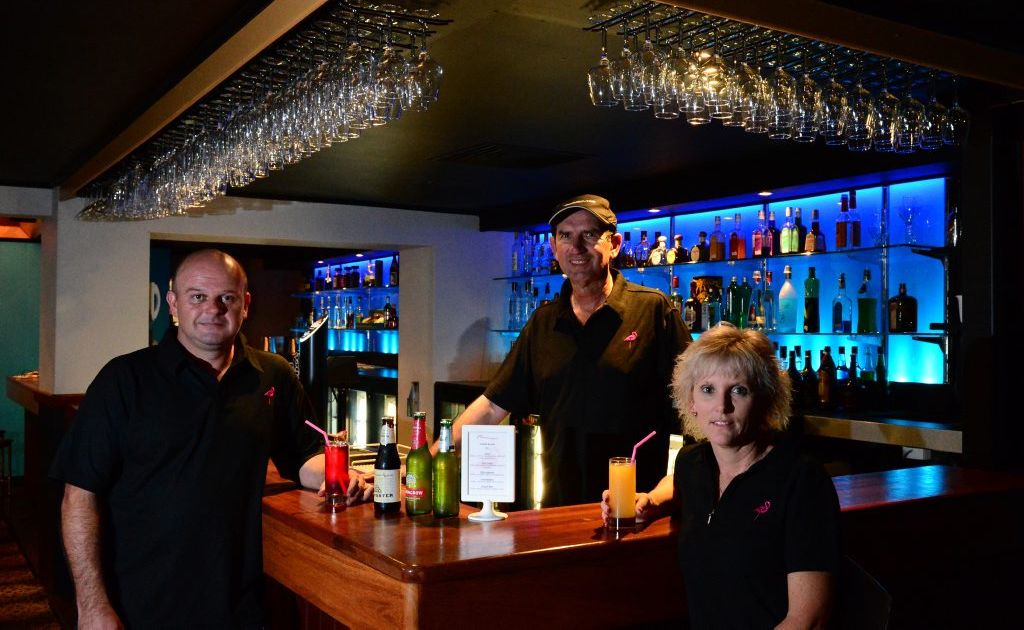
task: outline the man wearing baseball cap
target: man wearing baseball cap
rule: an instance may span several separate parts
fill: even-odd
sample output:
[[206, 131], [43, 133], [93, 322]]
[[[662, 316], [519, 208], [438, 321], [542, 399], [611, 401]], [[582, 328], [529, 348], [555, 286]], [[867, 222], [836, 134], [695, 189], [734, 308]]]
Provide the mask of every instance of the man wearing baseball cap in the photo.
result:
[[644, 447], [637, 459], [637, 487], [652, 487], [667, 471], [669, 433], [680, 430], [668, 389], [675, 360], [691, 339], [678, 311], [662, 292], [630, 283], [610, 264], [618, 253], [623, 237], [616, 231], [617, 219], [605, 198], [588, 193], [557, 205], [549, 221], [554, 234], [550, 245], [566, 278], [557, 300], [537, 308], [484, 394], [471, 404], [454, 424], [455, 443], [459, 443], [463, 424], [496, 424], [511, 412], [516, 418], [535, 413], [541, 416], [545, 486], [542, 504], [546, 507], [600, 501], [602, 490], [607, 487], [607, 463], [609, 457], [629, 455], [634, 444], [655, 429], [658, 435]]

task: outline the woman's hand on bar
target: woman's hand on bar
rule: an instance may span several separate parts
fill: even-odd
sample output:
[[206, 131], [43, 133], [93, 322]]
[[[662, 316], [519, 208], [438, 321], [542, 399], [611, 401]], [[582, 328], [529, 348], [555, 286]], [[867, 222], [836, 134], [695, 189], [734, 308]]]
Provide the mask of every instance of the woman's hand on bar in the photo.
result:
[[[650, 493], [636, 493], [635, 500], [635, 504], [636, 518], [639, 522], [656, 520], [661, 515], [659, 507], [653, 500]], [[602, 520], [607, 526], [610, 513], [610, 491], [606, 489], [602, 492], [601, 506]]]

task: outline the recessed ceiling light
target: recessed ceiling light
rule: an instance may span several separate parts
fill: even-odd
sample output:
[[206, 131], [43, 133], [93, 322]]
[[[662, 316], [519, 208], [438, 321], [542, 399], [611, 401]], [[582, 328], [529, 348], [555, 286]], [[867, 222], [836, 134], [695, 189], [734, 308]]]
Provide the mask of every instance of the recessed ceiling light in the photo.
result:
[[318, 259], [317, 264], [324, 264], [324, 261], [323, 260], [319, 260]]
[[356, 257], [362, 257], [365, 255], [362, 253], [358, 253], [357, 252]]
[[774, 194], [770, 191], [761, 191], [757, 193], [757, 195], [763, 197], [768, 197]]
[[652, 208], [648, 210], [648, 212], [653, 214], [656, 213], [660, 213], [661, 211], [660, 209], [656, 208]]

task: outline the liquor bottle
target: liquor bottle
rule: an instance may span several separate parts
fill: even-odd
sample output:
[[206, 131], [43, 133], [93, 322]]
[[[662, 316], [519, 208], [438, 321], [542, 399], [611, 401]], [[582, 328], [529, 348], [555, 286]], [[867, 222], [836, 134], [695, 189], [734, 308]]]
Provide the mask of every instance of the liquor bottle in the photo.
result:
[[856, 190], [851, 190], [849, 195], [848, 218], [848, 228], [849, 246], [852, 248], [859, 248], [861, 245], [861, 219], [859, 213], [856, 208]]
[[779, 304], [777, 330], [781, 333], [794, 333], [796, 329], [797, 299], [797, 293], [791, 279], [792, 273], [791, 266], [787, 265], [784, 268], [784, 282], [779, 292], [778, 300]]
[[682, 241], [683, 237], [680, 233], [674, 236], [674, 244], [667, 254], [667, 264], [680, 264], [688, 261], [689, 259], [688, 250], [683, 245]]
[[433, 467], [432, 474], [433, 511], [435, 518], [442, 518], [459, 515], [461, 484], [459, 461], [452, 438], [452, 419], [441, 419], [440, 425], [439, 450], [432, 463]]
[[857, 333], [864, 334], [870, 334], [879, 332], [878, 327], [878, 299], [870, 282], [871, 278], [871, 274], [869, 269], [865, 269], [863, 275], [862, 283], [857, 292]]
[[834, 391], [836, 376], [836, 367], [831, 355], [831, 351], [828, 345], [821, 352], [819, 367], [817, 372], [818, 384], [818, 400], [820, 408], [824, 410], [829, 410], [833, 408], [834, 404]]
[[789, 351], [789, 358], [787, 372], [790, 380], [792, 397], [791, 398], [793, 412], [798, 413], [803, 410], [804, 405], [803, 386], [803, 380], [800, 372], [796, 366], [796, 351]]
[[[726, 288], [725, 293], [725, 303], [722, 316], [725, 320], [740, 328], [739, 321], [739, 313], [741, 309], [740, 302], [741, 296], [739, 287], [736, 276], [732, 276], [730, 283]], [[744, 309], [743, 313], [745, 318], [746, 313]]]
[[787, 346], [783, 345], [780, 348], [778, 342], [773, 342], [773, 346], [778, 352], [780, 366], [783, 371], [788, 371], [788, 362], [789, 352]]
[[870, 382], [875, 381], [875, 373], [874, 352], [872, 346], [867, 346], [863, 361], [862, 360], [859, 376], [862, 382]]
[[846, 295], [845, 278], [845, 273], [839, 273], [838, 288], [837, 293], [832, 302], [832, 331], [836, 333], [848, 334], [852, 332], [852, 300]]
[[650, 244], [647, 239], [647, 230], [641, 230], [641, 237], [640, 242], [635, 246], [634, 255], [636, 267], [643, 267], [647, 265], [650, 252]]
[[376, 269], [373, 261], [368, 261], [366, 267], [366, 271], [363, 277], [363, 286], [372, 288], [378, 286], [376, 274]]
[[363, 304], [362, 299], [357, 298], [355, 303], [354, 322], [353, 328], [357, 328], [359, 324], [364, 321], [364, 316], [362, 304]]
[[545, 282], [545, 290], [543, 298], [540, 305], [546, 304], [552, 302], [552, 295], [549, 282]]
[[670, 300], [674, 307], [680, 311], [680, 315], [683, 316], [683, 300], [678, 291], [679, 285], [679, 280], [678, 276], [672, 276], [671, 287]]
[[324, 290], [331, 290], [333, 287], [333, 283], [334, 283], [331, 271], [331, 267], [328, 265], [325, 271], [324, 284]]
[[698, 329], [704, 331], [709, 330], [720, 322], [722, 318], [722, 292], [717, 286], [713, 286], [706, 294], [705, 300], [701, 304], [701, 311], [700, 320], [703, 325]]
[[848, 234], [848, 198], [845, 194], [841, 196], [841, 206], [835, 222], [835, 250], [841, 250], [849, 247]]
[[518, 330], [518, 282], [511, 282], [508, 301], [507, 326], [508, 330]]
[[655, 245], [651, 250], [648, 259], [648, 264], [653, 266], [666, 264], [666, 258], [668, 251], [666, 243], [667, 238], [659, 232], [655, 232]]
[[714, 216], [714, 225], [713, 230], [710, 236], [710, 247], [709, 260], [714, 261], [718, 261], [725, 260], [726, 252], [726, 238], [721, 226], [721, 216]]
[[390, 296], [385, 296], [385, 303], [383, 307], [384, 321], [384, 328], [389, 329], [398, 329], [398, 321], [396, 309], [390, 300]]
[[514, 234], [511, 251], [509, 270], [509, 275], [513, 277], [518, 276], [521, 268], [520, 261], [520, 256], [521, 252], [520, 245], [520, 234], [517, 230]]
[[413, 420], [411, 442], [411, 449], [407, 456], [406, 463], [406, 485], [405, 496], [406, 514], [412, 516], [429, 513], [433, 509], [432, 490], [432, 459], [426, 438], [426, 413], [418, 411], [413, 414]]
[[827, 251], [824, 235], [820, 229], [819, 214], [818, 209], [813, 209], [811, 227], [806, 237], [804, 251], [807, 252], [823, 252]]
[[776, 219], [774, 211], [769, 211], [769, 217], [768, 224], [763, 235], [763, 239], [762, 248], [766, 256], [777, 256], [781, 254], [780, 245], [780, 233], [776, 226]]
[[394, 437], [394, 417], [386, 416], [381, 419], [379, 446], [374, 466], [374, 487], [373, 491], [374, 509], [375, 514], [392, 514], [400, 512], [400, 471], [401, 463]]
[[742, 231], [741, 224], [741, 213], [735, 213], [733, 229], [730, 233], [729, 238], [729, 260], [739, 260], [746, 259], [746, 238]]
[[774, 289], [772, 285], [773, 276], [771, 271], [766, 271], [765, 276], [765, 284], [761, 298], [762, 312], [764, 321], [763, 326], [766, 331], [771, 332], [775, 332], [778, 327], [776, 307], [776, 298]]
[[846, 363], [845, 345], [838, 348], [838, 362], [836, 368], [836, 383], [837, 387], [845, 387], [846, 382], [849, 378], [849, 368]]
[[801, 345], [795, 345], [794, 349], [796, 353], [797, 369], [802, 371], [803, 367], [803, 353]]
[[621, 246], [619, 254], [616, 259], [618, 262], [618, 268], [631, 268], [635, 266], [635, 251], [632, 243], [631, 242], [631, 234], [628, 230], [624, 235], [624, 239]]
[[804, 398], [804, 407], [805, 411], [809, 411], [817, 409], [819, 405], [818, 382], [817, 371], [813, 369], [811, 358], [811, 350], [806, 350], [804, 355], [803, 366], [800, 373], [802, 382]]
[[353, 308], [352, 299], [350, 296], [346, 302], [344, 313], [345, 319], [345, 329], [355, 329], [356, 327], [355, 309]]
[[341, 329], [344, 319], [342, 314], [341, 301], [341, 295], [335, 295], [333, 301], [331, 308], [331, 313], [328, 324], [331, 329]]
[[335, 270], [333, 281], [333, 289], [338, 290], [344, 288], [344, 279], [343, 268], [339, 266]]
[[763, 291], [763, 287], [761, 283], [761, 275], [759, 270], [754, 270], [752, 275], [753, 279], [753, 284], [750, 288], [750, 293], [748, 314], [747, 321], [748, 326], [757, 330], [764, 330], [765, 326], [765, 321], [762, 301]]
[[854, 411], [860, 409], [863, 396], [863, 386], [861, 377], [858, 366], [858, 350], [857, 346], [852, 346], [851, 351], [849, 370], [849, 376], [841, 395], [843, 406], [847, 411]]
[[697, 296], [697, 284], [696, 280], [691, 280], [690, 284], [689, 295], [683, 306], [683, 319], [689, 330], [693, 331], [698, 330], [702, 330], [702, 305]]
[[907, 294], [906, 283], [900, 283], [898, 293], [888, 301], [889, 319], [889, 333], [917, 332], [917, 299]]
[[707, 233], [704, 231], [700, 231], [698, 235], [698, 241], [690, 250], [690, 260], [694, 262], [705, 262], [709, 260], [710, 253], [708, 244], [707, 243]]
[[805, 333], [817, 333], [820, 331], [819, 308], [819, 289], [820, 285], [819, 281], [815, 276], [815, 267], [811, 266], [808, 270], [809, 275], [804, 284], [804, 324], [803, 329]]
[[796, 253], [798, 249], [796, 245], [795, 231], [795, 227], [792, 220], [792, 207], [785, 207], [785, 219], [782, 227], [780, 230], [780, 253], [785, 254]]
[[543, 275], [548, 273], [550, 254], [550, 249], [547, 245], [548, 241], [543, 234], [537, 234], [534, 249], [534, 259], [533, 275]]
[[383, 287], [385, 282], [384, 267], [384, 263], [383, 259], [378, 259], [374, 261], [376, 284], [375, 286], [379, 287]]
[[389, 277], [388, 286], [393, 287], [399, 286], [399, 261], [397, 253], [393, 254], [389, 269]]
[[752, 257], [764, 257], [766, 254], [764, 247], [764, 233], [766, 228], [765, 219], [765, 211], [762, 209], [758, 211], [757, 219], [757, 223], [751, 234], [752, 252]]
[[804, 253], [806, 241], [808, 231], [806, 227], [802, 222], [802, 212], [800, 207], [796, 207], [794, 211], [794, 231], [793, 238], [795, 243], [791, 253]]
[[560, 275], [562, 272], [558, 261], [553, 249], [552, 244], [554, 239], [555, 233], [551, 231], [551, 236], [546, 242], [548, 266], [546, 273], [553, 275]]

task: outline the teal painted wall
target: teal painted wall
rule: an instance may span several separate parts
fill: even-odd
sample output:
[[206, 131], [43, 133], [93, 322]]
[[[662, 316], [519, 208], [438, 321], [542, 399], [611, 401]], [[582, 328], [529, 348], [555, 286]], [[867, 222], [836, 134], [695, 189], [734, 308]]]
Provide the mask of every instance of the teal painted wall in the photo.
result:
[[[36, 242], [0, 241], [0, 375], [6, 385], [6, 376], [38, 369], [40, 244]], [[13, 475], [18, 476], [23, 475], [24, 436], [24, 409], [2, 394], [0, 398], [0, 430], [6, 430], [6, 436], [13, 439]]]

